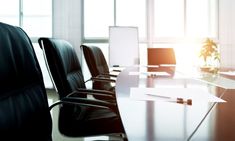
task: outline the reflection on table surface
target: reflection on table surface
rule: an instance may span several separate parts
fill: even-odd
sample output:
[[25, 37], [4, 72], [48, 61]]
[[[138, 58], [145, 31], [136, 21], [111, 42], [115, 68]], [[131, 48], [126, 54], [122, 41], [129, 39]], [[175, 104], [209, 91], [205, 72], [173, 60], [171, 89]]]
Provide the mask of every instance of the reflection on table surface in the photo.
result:
[[[178, 140], [216, 140], [229, 139], [223, 136], [231, 137], [234, 141], [235, 135], [231, 134], [235, 129], [235, 110], [233, 110], [233, 103], [235, 103], [235, 98], [233, 88], [235, 88], [235, 83], [233, 79], [228, 77], [225, 77], [217, 73], [218, 74], [202, 72], [196, 69], [185, 69], [175, 66], [169, 66], [159, 67], [153, 66], [151, 67], [130, 67], [123, 70], [119, 75], [117, 79], [116, 86], [117, 101], [122, 120], [128, 137], [128, 140], [133, 141], [141, 140], [142, 141], [169, 140], [177, 141]], [[182, 104], [172, 102], [144, 100], [135, 100], [130, 97], [130, 89], [134, 87], [139, 88], [164, 88], [168, 89], [173, 88], [195, 88], [202, 89], [215, 96], [223, 99], [228, 102], [219, 103], [215, 102], [197, 101], [192, 101], [192, 105]], [[155, 72], [167, 72], [168, 76], [164, 73], [152, 73]], [[220, 131], [220, 134], [216, 133]], [[176, 95], [177, 91], [175, 91]]]

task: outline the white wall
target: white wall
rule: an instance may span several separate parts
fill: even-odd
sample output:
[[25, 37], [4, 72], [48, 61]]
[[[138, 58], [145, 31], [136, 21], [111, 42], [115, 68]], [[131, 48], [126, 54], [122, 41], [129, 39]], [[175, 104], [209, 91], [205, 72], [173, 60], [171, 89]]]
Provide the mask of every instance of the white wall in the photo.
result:
[[234, 17], [235, 9], [235, 1], [233, 0], [219, 0], [219, 37], [221, 56], [221, 66], [228, 67], [235, 67], [235, 15]]
[[61, 38], [66, 40], [70, 42], [75, 48], [80, 58], [81, 56], [80, 48], [81, 42], [81, 0], [53, 0], [53, 37], [57, 38]]

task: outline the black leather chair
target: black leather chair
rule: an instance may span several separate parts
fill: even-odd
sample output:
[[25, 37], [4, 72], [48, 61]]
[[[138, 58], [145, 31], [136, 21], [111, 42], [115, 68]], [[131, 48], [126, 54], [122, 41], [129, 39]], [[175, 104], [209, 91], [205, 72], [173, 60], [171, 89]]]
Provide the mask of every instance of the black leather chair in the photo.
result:
[[[115, 83], [117, 75], [111, 74], [110, 72], [110, 68], [109, 68], [103, 53], [101, 49], [99, 47], [95, 46], [81, 45], [85, 59], [91, 75], [92, 77], [92, 79], [97, 78], [102, 78], [106, 80], [105, 82], [99, 81], [94, 81], [93, 84], [93, 88], [97, 89], [113, 91], [114, 93], [115, 89]], [[118, 70], [114, 70], [114, 71], [118, 72], [116, 71], [121, 72]]]
[[48, 105], [47, 98], [42, 76], [40, 68], [30, 40], [26, 34], [21, 28], [12, 26], [4, 23], [0, 23], [0, 91], [0, 134], [1, 140], [34, 140], [47, 141], [51, 140], [52, 122]]
[[[65, 40], [52, 38], [40, 38], [38, 42], [43, 51], [48, 70], [58, 94], [61, 100], [65, 97], [70, 97], [75, 98], [79, 97], [86, 100], [94, 102], [94, 104], [99, 103], [106, 104], [111, 109], [89, 108], [75, 109], [76, 112], [81, 112], [86, 115], [76, 116], [75, 112], [74, 119], [69, 123], [61, 124], [60, 128], [61, 132], [74, 136], [78, 136], [83, 135], [83, 136], [92, 135], [92, 136], [96, 135], [115, 134], [119, 135], [124, 133], [124, 128], [123, 128], [115, 102], [110, 103], [106, 102], [110, 100], [116, 100], [112, 92], [106, 91], [88, 89], [86, 88], [80, 64], [75, 50], [71, 44]], [[96, 99], [88, 99], [87, 96], [88, 94], [101, 99], [108, 99], [107, 101], [103, 101]], [[68, 108], [62, 111], [63, 115], [67, 112], [72, 110]], [[66, 120], [67, 122], [67, 117], [60, 116], [60, 121]], [[81, 122], [77, 122], [76, 120], [81, 118], [85, 120]], [[75, 94], [71, 94], [69, 93], [76, 91], [78, 92]]]

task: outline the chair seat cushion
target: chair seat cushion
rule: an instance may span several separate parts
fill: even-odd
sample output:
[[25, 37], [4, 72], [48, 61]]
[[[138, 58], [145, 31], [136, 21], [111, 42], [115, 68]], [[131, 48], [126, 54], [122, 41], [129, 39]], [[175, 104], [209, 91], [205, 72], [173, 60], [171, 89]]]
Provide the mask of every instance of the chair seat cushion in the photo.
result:
[[61, 133], [66, 135], [79, 137], [80, 136], [87, 136], [105, 134], [105, 133], [110, 134], [110, 130], [114, 133], [123, 132], [122, 125], [118, 115], [108, 109], [103, 108], [85, 107], [77, 107], [71, 108], [71, 106], [67, 107], [66, 105], [66, 107], [62, 107], [60, 110], [59, 123], [59, 129]]

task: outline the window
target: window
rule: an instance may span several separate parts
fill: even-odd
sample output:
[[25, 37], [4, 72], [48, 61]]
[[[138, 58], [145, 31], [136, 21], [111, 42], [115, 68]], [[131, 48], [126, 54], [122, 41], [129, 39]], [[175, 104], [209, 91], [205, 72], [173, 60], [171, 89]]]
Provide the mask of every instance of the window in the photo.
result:
[[52, 0], [9, 0], [11, 1], [4, 0], [0, 0], [0, 21], [9, 24], [22, 27], [26, 32], [31, 39], [42, 71], [44, 79], [45, 86], [48, 88], [52, 88], [52, 84], [48, 73], [42, 53], [42, 52], [37, 41], [38, 37], [51, 37], [52, 35]]
[[[83, 24], [84, 28], [83, 41], [85, 43], [104, 43], [108, 44], [108, 32], [109, 26], [137, 26], [139, 30], [139, 40], [141, 44], [140, 50], [145, 50], [147, 49], [141, 47], [171, 47], [175, 48], [177, 62], [182, 64], [186, 61], [191, 62], [195, 59], [198, 58], [197, 51], [203, 39], [209, 37], [217, 40], [218, 36], [218, 0], [137, 0], [102, 0], [98, 2], [95, 0], [83, 0], [84, 5], [83, 8]], [[146, 59], [144, 54], [140, 54], [140, 62]], [[187, 51], [189, 52], [186, 55], [181, 53]]]
[[[146, 4], [146, 0], [120, 0], [116, 1], [116, 25], [121, 26], [137, 26], [139, 34], [142, 39], [146, 38]], [[134, 5], [132, 4], [135, 3]]]
[[[8, 1], [4, 0], [0, 0], [1, 5], [0, 6], [0, 21], [3, 22], [13, 25], [22, 27], [27, 33], [31, 38], [31, 39], [36, 37], [45, 36], [51, 37], [52, 35], [52, 0], [14, 0]], [[32, 40], [33, 42], [37, 42], [37, 40]]]
[[114, 9], [114, 0], [84, 0], [84, 35], [85, 39], [93, 39], [97, 38], [101, 39], [108, 38], [108, 28], [110, 25], [114, 25], [114, 13], [113, 15]]
[[4, 0], [0, 0], [0, 21], [3, 22], [8, 23], [19, 26], [19, 0], [14, 0], [8, 1]]
[[153, 27], [155, 32], [154, 33], [156, 38], [159, 37], [183, 37], [184, 33], [184, 0], [157, 0], [155, 1], [154, 2], [154, 27]]
[[52, 35], [52, 1], [50, 0], [23, 0], [23, 21], [22, 26], [24, 30], [28, 33], [30, 37], [34, 37], [47, 36], [51, 37]]
[[217, 16], [217, 1], [215, 0], [187, 0], [186, 23], [187, 23], [186, 27], [186, 35], [190, 37], [198, 37], [196, 38], [203, 37], [211, 37], [216, 38], [217, 36], [217, 27], [218, 21]]

